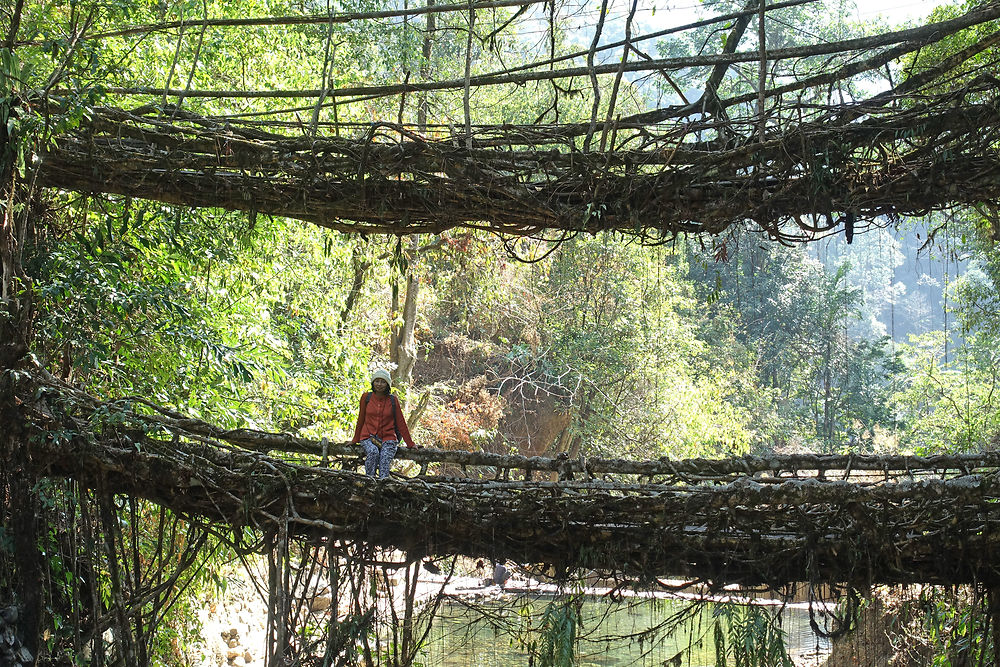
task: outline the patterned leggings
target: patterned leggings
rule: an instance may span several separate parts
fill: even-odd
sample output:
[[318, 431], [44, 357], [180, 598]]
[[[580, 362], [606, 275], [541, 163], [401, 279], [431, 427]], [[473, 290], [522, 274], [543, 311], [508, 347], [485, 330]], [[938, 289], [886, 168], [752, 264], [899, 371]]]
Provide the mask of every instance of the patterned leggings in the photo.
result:
[[398, 446], [398, 442], [394, 440], [388, 440], [382, 441], [381, 448], [370, 438], [362, 440], [360, 444], [366, 456], [365, 463], [365, 469], [367, 475], [381, 479], [388, 477], [390, 471], [390, 467]]

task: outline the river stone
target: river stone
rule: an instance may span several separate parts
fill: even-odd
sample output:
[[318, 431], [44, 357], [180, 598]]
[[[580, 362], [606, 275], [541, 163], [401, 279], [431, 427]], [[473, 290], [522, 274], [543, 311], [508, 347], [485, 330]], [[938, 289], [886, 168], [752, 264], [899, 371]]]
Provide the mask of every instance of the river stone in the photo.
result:
[[18, 611], [17, 607], [12, 605], [0, 610], [0, 619], [4, 624], [12, 625], [16, 623], [18, 619]]

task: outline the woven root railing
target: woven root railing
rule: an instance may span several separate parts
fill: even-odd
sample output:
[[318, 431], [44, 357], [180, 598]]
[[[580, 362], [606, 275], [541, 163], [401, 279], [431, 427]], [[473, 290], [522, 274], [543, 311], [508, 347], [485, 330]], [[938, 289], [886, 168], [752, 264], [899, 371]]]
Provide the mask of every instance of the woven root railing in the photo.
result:
[[[789, 457], [637, 462], [603, 460], [573, 461], [426, 450], [401, 451], [401, 457], [419, 463], [442, 461], [504, 469], [564, 471], [580, 465], [581, 479], [554, 481], [473, 477], [429, 475], [376, 481], [354, 471], [356, 455], [344, 445], [327, 446], [325, 467], [321, 459], [323, 445], [283, 435], [221, 429], [162, 410], [140, 412], [136, 401], [102, 402], [40, 374], [23, 375], [16, 392], [23, 436], [38, 475], [73, 478], [82, 484], [150, 500], [181, 513], [227, 527], [250, 527], [268, 534], [281, 529], [306, 540], [349, 540], [406, 551], [411, 558], [460, 554], [547, 564], [564, 573], [582, 568], [637, 577], [680, 576], [717, 582], [776, 587], [795, 581], [843, 582], [860, 587], [875, 583], [996, 583], [1000, 574], [1000, 480], [997, 455], [927, 457]], [[296, 463], [243, 448], [314, 450]]]

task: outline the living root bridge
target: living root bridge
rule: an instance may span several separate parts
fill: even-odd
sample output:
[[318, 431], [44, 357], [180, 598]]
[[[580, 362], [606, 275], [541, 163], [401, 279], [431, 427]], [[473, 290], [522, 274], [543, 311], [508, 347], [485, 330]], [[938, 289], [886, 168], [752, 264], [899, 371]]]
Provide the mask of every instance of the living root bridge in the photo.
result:
[[[354, 461], [337, 447], [327, 448], [327, 467], [292, 462], [234, 446], [223, 437], [228, 433], [235, 439], [280, 440], [282, 435], [218, 429], [218, 439], [201, 434], [209, 425], [162, 410], [143, 415], [132, 401], [103, 402], [50, 380], [21, 380], [17, 403], [35, 472], [42, 476], [72, 478], [85, 485], [150, 500], [190, 517], [235, 528], [246, 527], [269, 533], [285, 528], [300, 539], [347, 539], [406, 551], [411, 558], [459, 554], [550, 564], [563, 573], [579, 567], [643, 577], [682, 576], [715, 582], [776, 587], [797, 581], [849, 583], [858, 587], [876, 583], [1000, 584], [1000, 477], [995, 456], [907, 460], [909, 468], [901, 478], [889, 470], [900, 469], [901, 457], [887, 459], [880, 473], [790, 477], [793, 458], [673, 461], [693, 479], [642, 483], [622, 475], [577, 480], [539, 481], [424, 476], [377, 481], [346, 468], [329, 468], [333, 461]], [[404, 455], [431, 459], [448, 454], [425, 450]], [[859, 468], [877, 469], [878, 460], [865, 458]], [[753, 466], [757, 473], [739, 473]]]
[[[340, 231], [394, 233], [439, 232], [459, 225], [514, 235], [613, 230], [655, 242], [682, 233], [715, 233], [751, 221], [783, 241], [805, 240], [838, 227], [840, 212], [860, 222], [886, 215], [918, 215], [933, 210], [1000, 200], [1000, 161], [995, 150], [1000, 124], [995, 79], [987, 75], [931, 102], [900, 110], [860, 105], [842, 110], [830, 108], [827, 117], [787, 128], [781, 135], [732, 143], [695, 140], [719, 129], [714, 122], [685, 121], [680, 127], [633, 127], [645, 137], [643, 149], [582, 153], [555, 127], [481, 127], [472, 143], [428, 139], [402, 126], [375, 123], [364, 138], [292, 137], [213, 121], [171, 108], [128, 112], [102, 108], [78, 131], [62, 136], [40, 157], [39, 183], [52, 187], [90, 193], [111, 193], [187, 206], [213, 207], [296, 218]], [[731, 123], [734, 135], [753, 136], [756, 119]], [[791, 232], [782, 225], [790, 220], [798, 226]]]

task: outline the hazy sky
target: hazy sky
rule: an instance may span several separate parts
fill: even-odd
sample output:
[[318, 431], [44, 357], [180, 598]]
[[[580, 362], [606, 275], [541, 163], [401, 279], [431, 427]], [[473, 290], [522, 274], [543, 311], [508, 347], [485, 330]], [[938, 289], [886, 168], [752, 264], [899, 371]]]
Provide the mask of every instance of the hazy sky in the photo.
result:
[[862, 19], [882, 15], [893, 20], [921, 19], [926, 17], [935, 7], [945, 4], [951, 4], [946, 0], [937, 3], [932, 0], [862, 0], [858, 5], [857, 15]]
[[[824, 5], [833, 16], [837, 14], [840, 7], [847, 8], [848, 21], [862, 23], [881, 23], [875, 30], [879, 32], [892, 30], [907, 22], [922, 22], [934, 8], [942, 5], [957, 4], [961, 0], [814, 0]], [[721, 10], [713, 10], [713, 2], [708, 0], [639, 0], [636, 22], [640, 33], [676, 27], [718, 14]], [[574, 41], [584, 46], [589, 46], [602, 2], [598, 0], [577, 0], [562, 5], [565, 18], [569, 23], [580, 27]], [[620, 39], [622, 28], [633, 0], [610, 0], [607, 26], [618, 26], [607, 31], [605, 41]], [[536, 29], [521, 30], [524, 36], [538, 35], [540, 40], [547, 31], [547, 10], [538, 5], [532, 11], [538, 24]], [[772, 4], [778, 0], [767, 0]]]
[[[857, 0], [854, 15], [859, 21], [871, 21], [882, 15], [891, 23], [901, 23], [908, 20], [917, 20], [925, 18], [934, 8], [940, 5], [953, 3], [958, 0]], [[651, 2], [640, 2], [640, 6], [656, 6], [656, 13], [647, 12], [647, 19], [652, 23], [666, 23], [675, 25], [685, 20], [684, 15], [695, 16], [695, 9], [703, 5], [697, 0], [655, 0]], [[612, 1], [612, 6], [621, 5], [622, 11], [627, 11], [627, 0]], [[852, 0], [827, 0], [830, 4], [842, 2], [850, 5]]]

